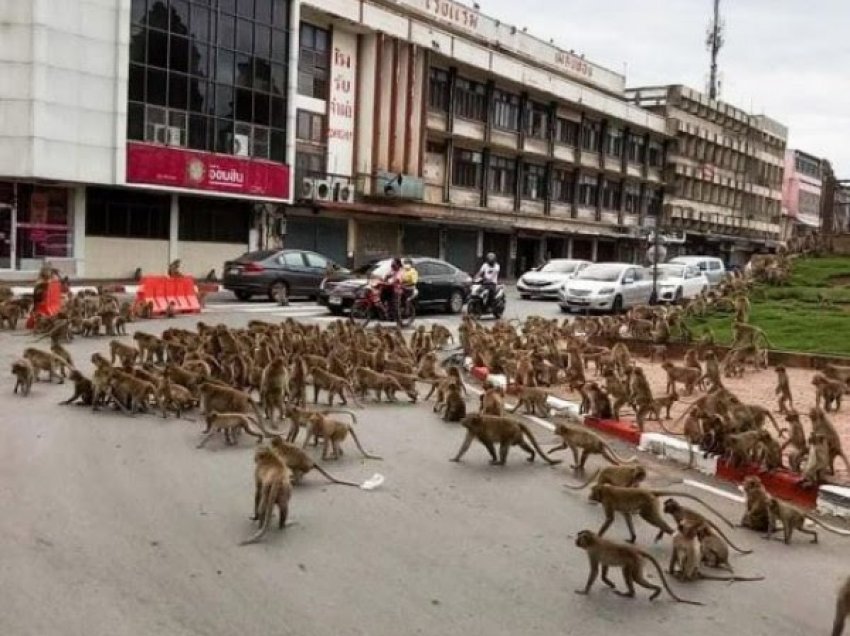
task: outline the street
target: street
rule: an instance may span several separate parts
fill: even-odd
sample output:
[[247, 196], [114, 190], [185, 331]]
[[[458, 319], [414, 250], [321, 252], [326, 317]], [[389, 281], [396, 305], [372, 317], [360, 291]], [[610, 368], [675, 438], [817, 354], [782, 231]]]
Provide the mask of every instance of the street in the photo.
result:
[[[5, 415], [0, 431], [0, 599], [0, 635], [9, 636], [266, 635], [270, 634], [333, 635], [596, 635], [620, 633], [664, 635], [734, 633], [772, 636], [829, 633], [836, 590], [850, 568], [850, 540], [821, 532], [819, 546], [798, 535], [790, 547], [742, 530], [728, 530], [736, 542], [754, 550], [753, 555], [730, 557], [737, 575], [766, 577], [765, 582], [671, 584], [678, 595], [705, 603], [704, 608], [675, 604], [665, 593], [652, 603], [640, 587], [636, 599], [622, 599], [598, 581], [587, 598], [573, 593], [586, 584], [587, 554], [573, 545], [577, 532], [602, 525], [603, 511], [563, 485], [580, 481], [568, 465], [528, 464], [522, 451], [514, 447], [504, 468], [491, 466], [484, 448], [476, 442], [460, 464], [449, 463], [464, 438], [459, 425], [443, 423], [432, 411], [432, 403], [367, 404], [358, 414], [357, 432], [365, 448], [384, 461], [363, 460], [349, 438], [342, 460], [322, 463], [336, 477], [361, 483], [378, 472], [386, 481], [373, 492], [331, 485], [312, 472], [294, 491], [290, 506], [290, 526], [281, 532], [275, 523], [262, 543], [241, 548], [238, 543], [252, 535], [253, 440], [243, 436], [238, 447], [227, 447], [218, 437], [198, 451], [202, 422], [146, 415], [134, 417], [57, 404], [71, 395], [71, 386], [38, 382], [27, 399], [12, 394], [13, 379], [7, 374], [0, 400]], [[242, 327], [251, 319], [330, 323], [323, 309], [301, 301], [284, 308], [268, 303], [239, 303], [222, 294], [211, 299], [200, 320]], [[702, 497], [737, 522], [743, 510], [740, 502], [680, 482], [704, 479], [641, 456], [650, 470], [649, 487], [677, 490]], [[563, 316], [555, 302], [521, 301], [511, 292], [506, 317]], [[0, 333], [0, 362], [6, 370], [28, 345], [34, 338], [19, 331]], [[68, 347], [79, 367], [89, 374], [91, 353], [106, 351], [109, 339], [76, 339]], [[637, 518], [638, 542], [667, 567], [671, 540], [652, 545], [655, 530]], [[198, 316], [136, 323], [129, 327], [157, 334], [169, 327], [194, 328]], [[620, 517], [605, 537], [621, 541], [628, 535]], [[549, 447], [553, 434], [537, 424], [531, 428], [543, 447]], [[424, 316], [424, 321], [457, 326], [458, 316]], [[613, 442], [620, 455], [631, 455], [631, 449]], [[736, 495], [729, 484], [708, 484]], [[649, 580], [658, 583], [657, 573], [649, 567]], [[619, 571], [611, 579], [623, 590]], [[590, 471], [602, 463], [593, 457]]]

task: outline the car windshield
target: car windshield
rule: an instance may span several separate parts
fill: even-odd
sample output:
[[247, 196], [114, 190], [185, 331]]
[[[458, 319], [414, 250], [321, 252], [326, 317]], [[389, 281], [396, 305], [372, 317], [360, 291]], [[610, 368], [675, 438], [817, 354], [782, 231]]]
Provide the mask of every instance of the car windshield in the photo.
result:
[[680, 265], [659, 265], [658, 270], [658, 275], [660, 279], [669, 278], [684, 278], [684, 266]]
[[577, 275], [577, 280], [582, 280], [604, 282], [616, 282], [619, 278], [623, 270], [623, 266], [613, 265], [590, 265]]
[[542, 273], [571, 273], [575, 271], [577, 264], [571, 261], [550, 261], [543, 266], [539, 271]]

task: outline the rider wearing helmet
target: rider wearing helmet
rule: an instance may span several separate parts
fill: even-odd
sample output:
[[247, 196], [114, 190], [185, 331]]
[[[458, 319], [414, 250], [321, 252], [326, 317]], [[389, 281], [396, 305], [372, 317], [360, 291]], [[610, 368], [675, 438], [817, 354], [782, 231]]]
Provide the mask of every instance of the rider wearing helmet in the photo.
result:
[[500, 267], [495, 253], [489, 252], [486, 256], [484, 262], [476, 275], [481, 281], [484, 293], [484, 307], [488, 306], [498, 284], [498, 279], [500, 271]]

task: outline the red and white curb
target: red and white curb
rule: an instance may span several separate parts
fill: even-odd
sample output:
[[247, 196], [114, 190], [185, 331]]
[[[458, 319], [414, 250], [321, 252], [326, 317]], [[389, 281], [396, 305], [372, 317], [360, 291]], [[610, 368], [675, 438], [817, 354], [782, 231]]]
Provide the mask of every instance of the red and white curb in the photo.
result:
[[[850, 487], [823, 485], [818, 488], [805, 488], [800, 485], [800, 476], [785, 470], [762, 472], [756, 465], [737, 468], [716, 457], [704, 457], [701, 449], [695, 446], [693, 450], [694, 456], [694, 469], [705, 475], [712, 476], [727, 482], [740, 483], [747, 477], [753, 475], [758, 477], [772, 495], [808, 509], [817, 509], [819, 513], [850, 519]], [[663, 459], [687, 467], [689, 462], [688, 442], [681, 438], [660, 433], [641, 433], [635, 424], [626, 421], [610, 420], [599, 420], [589, 417], [584, 420], [586, 425]], [[468, 360], [466, 366], [472, 375], [481, 381], [510, 391], [511, 387], [504, 375], [490, 374], [486, 368], [480, 367], [473, 368]], [[552, 397], [547, 402], [553, 410], [571, 410], [577, 414], [579, 407], [575, 403]], [[552, 424], [538, 418], [531, 418], [549, 430], [553, 430]]]
[[[104, 290], [110, 293], [136, 295], [141, 286], [134, 284], [130, 285], [120, 284], [106, 284], [102, 286]], [[221, 285], [214, 283], [203, 283], [197, 283], [198, 289], [207, 293], [219, 293], [222, 289]], [[85, 291], [92, 292], [96, 292], [99, 287], [92, 285], [82, 285], [78, 286], [72, 285], [69, 290], [75, 294]], [[20, 296], [33, 293], [33, 286], [12, 286], [12, 291], [15, 296]]]

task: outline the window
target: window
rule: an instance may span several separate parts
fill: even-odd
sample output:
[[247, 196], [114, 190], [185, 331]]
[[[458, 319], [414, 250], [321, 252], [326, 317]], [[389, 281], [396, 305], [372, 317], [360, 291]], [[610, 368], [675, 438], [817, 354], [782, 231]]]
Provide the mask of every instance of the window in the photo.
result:
[[624, 204], [625, 212], [633, 214], [638, 214], [640, 211], [640, 185], [633, 182], [625, 184], [624, 193], [625, 200]]
[[505, 157], [491, 156], [488, 174], [488, 190], [494, 194], [509, 195], [515, 195], [516, 171], [516, 164], [515, 160]]
[[616, 157], [621, 157], [623, 149], [623, 130], [612, 127], [608, 129], [606, 137], [606, 154]]
[[544, 166], [526, 163], [523, 167], [523, 187], [522, 194], [524, 198], [534, 200], [544, 199], [546, 189], [546, 171]]
[[816, 178], [821, 178], [820, 169], [820, 163], [816, 160], [801, 155], [797, 155], [795, 159], [795, 165], [797, 172]]
[[587, 206], [595, 206], [597, 201], [598, 187], [597, 176], [584, 174], [579, 177], [579, 204]]
[[442, 69], [431, 67], [429, 73], [429, 107], [433, 110], [441, 112], [447, 112], [449, 103], [449, 76], [448, 72]]
[[644, 136], [634, 135], [629, 136], [628, 151], [628, 158], [630, 162], [637, 163], [641, 163], [644, 161], [645, 149], [645, 141], [643, 137]]
[[598, 152], [600, 147], [600, 132], [601, 128], [600, 123], [586, 120], [582, 124], [581, 129], [582, 139], [582, 148], [587, 151]]
[[609, 210], [618, 210], [620, 202], [620, 183], [606, 179], [603, 181], [602, 194], [602, 207]]
[[296, 119], [296, 172], [300, 178], [307, 177], [326, 177], [325, 163], [326, 155], [325, 118], [326, 116], [298, 109]]
[[[663, 145], [656, 141], [650, 141], [648, 148], [649, 158], [649, 165], [652, 167], [659, 168], [663, 167]], [[719, 164], [720, 160], [719, 156], [715, 162]]]
[[445, 264], [432, 261], [425, 261], [416, 265], [417, 270], [421, 276], [434, 277], [448, 277], [453, 275], [453, 271], [452, 268]]
[[329, 34], [327, 30], [302, 22], [300, 30], [298, 70], [298, 93], [305, 96], [324, 100], [328, 98], [330, 60]]
[[478, 121], [484, 121], [486, 117], [486, 89], [484, 85], [466, 79], [458, 78], [455, 85], [455, 114], [460, 117], [467, 119]]
[[556, 139], [559, 143], [571, 146], [576, 146], [578, 141], [579, 125], [578, 123], [564, 118], [558, 118], [556, 128]]
[[324, 122], [325, 118], [323, 115], [309, 112], [300, 109], [297, 114], [297, 118], [296, 139], [300, 142], [306, 142], [318, 144], [324, 143]]
[[663, 203], [663, 190], [659, 188], [652, 190], [649, 196], [648, 207], [647, 211], [649, 215], [657, 216], [661, 214]]
[[[242, 0], [238, 3], [227, 0], [131, 0], [129, 103], [127, 109], [127, 133], [129, 139], [204, 151], [251, 156], [285, 162], [286, 116], [285, 94], [288, 58], [287, 40], [289, 0]], [[274, 19], [270, 18], [272, 5], [275, 9]]]
[[481, 153], [462, 149], [456, 149], [454, 155], [452, 182], [454, 186], [469, 188], [479, 188], [481, 184], [482, 156]]
[[247, 244], [251, 214], [251, 206], [248, 202], [230, 200], [194, 197], [180, 197], [180, 208], [178, 236], [181, 241]]
[[169, 236], [170, 196], [149, 194], [136, 190], [126, 190], [102, 188], [88, 188], [86, 195], [86, 235], [91, 236], [167, 240]]
[[575, 175], [573, 171], [559, 169], [554, 171], [553, 180], [553, 186], [552, 199], [556, 201], [568, 203], [572, 202], [575, 183], [574, 184]]
[[310, 252], [304, 252], [304, 258], [309, 268], [325, 270], [328, 265], [328, 260], [321, 256], [317, 254]]
[[305, 266], [304, 257], [301, 252], [284, 252], [278, 259], [279, 264], [289, 269], [303, 269]]
[[529, 102], [527, 108], [527, 113], [526, 132], [530, 137], [538, 139], [548, 139], [548, 111], [547, 107], [541, 104], [533, 102]]
[[501, 90], [495, 89], [493, 99], [493, 126], [499, 129], [511, 131], [517, 131], [519, 128], [520, 98], [518, 95], [508, 93]]
[[[18, 209], [17, 214], [17, 245], [17, 259], [66, 258], [73, 256], [72, 216], [68, 204], [69, 192], [66, 188], [34, 186], [27, 184], [19, 184], [17, 192]], [[11, 237], [3, 236], [8, 242]]]

